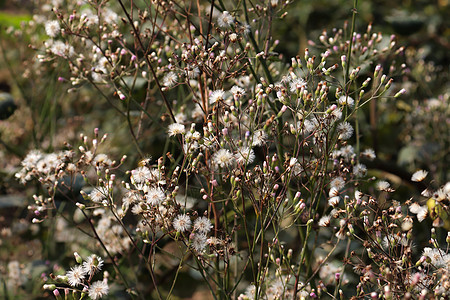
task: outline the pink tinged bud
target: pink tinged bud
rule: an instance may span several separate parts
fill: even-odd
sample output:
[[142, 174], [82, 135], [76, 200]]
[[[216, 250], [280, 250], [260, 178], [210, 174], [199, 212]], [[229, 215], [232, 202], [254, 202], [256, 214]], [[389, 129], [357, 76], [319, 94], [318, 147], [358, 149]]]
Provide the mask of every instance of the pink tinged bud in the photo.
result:
[[137, 60], [137, 58], [134, 54], [133, 56], [132, 54], [131, 61], [133, 61]]
[[377, 65], [375, 68], [374, 77], [377, 77], [382, 68], [381, 65]]
[[211, 181], [211, 184], [214, 186], [212, 187], [217, 187], [218, 185], [217, 179], [216, 181], [215, 179]]
[[283, 113], [287, 110], [287, 106], [286, 105], [282, 105], [284, 106], [282, 107], [280, 112]]
[[60, 295], [59, 291], [56, 289], [52, 291], [54, 292], [53, 293], [55, 297], [59, 297]]
[[372, 292], [370, 296], [371, 296], [371, 299], [378, 299], [378, 294], [376, 292]]
[[120, 92], [118, 92], [118, 93], [120, 100], [125, 100], [126, 98], [124, 94]]
[[340, 273], [336, 273], [335, 276], [335, 280], [338, 281], [340, 280], [340, 276], [341, 274]]
[[335, 110], [336, 110], [337, 106], [338, 105], [334, 104], [330, 106], [326, 112], [328, 114], [329, 114]]
[[275, 166], [275, 172], [279, 173], [279, 167], [277, 166]]
[[317, 296], [315, 292], [311, 292], [310, 295], [311, 298], [317, 298]]
[[296, 192], [295, 197], [296, 199], [301, 197], [301, 192]]
[[406, 93], [406, 89], [402, 88], [404, 89], [402, 89], [397, 93], [396, 93], [394, 97], [396, 97], [396, 98]]
[[77, 263], [81, 264], [83, 261], [80, 255], [76, 252], [74, 252], [74, 256]]
[[276, 258], [276, 264], [279, 265], [280, 265], [281, 261], [280, 258]]
[[208, 198], [208, 196], [207, 195], [203, 195], [202, 198], [203, 200], [207, 200]]
[[127, 54], [127, 51], [124, 49], [123, 48], [120, 52], [120, 53], [122, 56]]
[[276, 183], [273, 188], [275, 190], [277, 190], [279, 187], [278, 183], [277, 185]]
[[66, 81], [66, 79], [62, 77], [58, 77], [58, 81], [62, 82]]
[[222, 134], [225, 136], [229, 135], [228, 134], [228, 129], [227, 128], [223, 128], [222, 130]]

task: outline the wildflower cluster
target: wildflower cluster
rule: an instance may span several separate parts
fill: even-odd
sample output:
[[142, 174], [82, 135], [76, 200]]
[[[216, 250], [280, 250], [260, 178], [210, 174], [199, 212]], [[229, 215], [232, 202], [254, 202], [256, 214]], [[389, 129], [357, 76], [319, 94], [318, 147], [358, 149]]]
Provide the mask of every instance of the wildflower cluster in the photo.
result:
[[94, 275], [102, 269], [104, 263], [101, 257], [95, 255], [91, 255], [83, 260], [76, 251], [74, 254], [78, 265], [73, 267], [63, 275], [57, 275], [57, 276], [50, 274], [55, 283], [48, 283], [44, 285], [44, 289], [51, 290], [56, 298], [60, 297], [60, 290], [63, 290], [66, 297], [70, 294], [76, 299], [81, 299], [87, 295], [93, 300], [100, 299], [109, 294], [108, 280], [109, 274], [105, 271], [103, 275], [103, 280], [94, 281], [93, 279]]
[[[322, 33], [317, 42], [287, 63], [282, 55], [275, 52], [278, 42], [270, 34], [273, 19], [284, 18], [288, 2], [271, 1], [247, 7], [247, 1], [239, 2], [233, 10], [223, 4], [187, 3], [156, 1], [148, 4], [120, 1], [86, 1], [78, 10], [70, 0], [65, 8], [58, 2], [42, 16], [36, 16], [30, 25], [45, 31], [45, 42], [35, 44], [39, 64], [46, 67], [62, 63], [68, 70], [60, 79], [72, 94], [93, 89], [104, 104], [114, 108], [128, 130], [127, 138], [134, 149], [128, 165], [126, 154], [116, 161], [106, 133], [101, 139], [97, 128], [92, 139], [82, 133], [74, 146], [66, 142], [64, 151], [46, 154], [39, 150], [31, 150], [24, 158], [15, 177], [24, 184], [37, 179], [47, 190], [32, 198], [33, 223], [55, 222], [54, 214], [73, 224], [95, 244], [81, 240], [75, 245], [101, 254], [105, 261], [95, 254], [84, 260], [76, 253], [77, 265], [63, 275], [53, 276], [56, 283], [44, 285], [58, 297], [61, 289], [80, 298], [98, 299], [109, 294], [108, 281], [113, 281], [129, 293], [171, 298], [180, 274], [201, 279], [215, 297], [222, 299], [290, 299], [344, 296], [342, 287], [354, 283], [357, 297], [385, 297], [412, 294], [447, 296], [449, 258], [436, 233], [445, 226], [450, 190], [449, 183], [437, 189], [432, 184], [417, 200], [400, 201], [393, 199], [401, 186], [395, 178], [372, 172], [368, 166], [379, 154], [362, 143], [364, 111], [368, 103], [398, 99], [406, 92], [394, 85], [393, 68], [382, 66], [381, 61], [404, 53], [396, 44], [396, 38], [372, 32], [371, 24], [362, 35], [347, 27]], [[420, 222], [432, 222], [431, 247], [424, 247], [419, 262], [414, 244], [414, 218]], [[412, 175], [410, 182], [425, 184], [428, 172], [420, 170]], [[103, 280], [92, 279], [107, 264], [114, 276], [105, 271]], [[145, 277], [152, 284], [144, 286], [140, 281]], [[150, 150], [156, 159], [143, 155]], [[162, 146], [150, 147], [149, 140]]]

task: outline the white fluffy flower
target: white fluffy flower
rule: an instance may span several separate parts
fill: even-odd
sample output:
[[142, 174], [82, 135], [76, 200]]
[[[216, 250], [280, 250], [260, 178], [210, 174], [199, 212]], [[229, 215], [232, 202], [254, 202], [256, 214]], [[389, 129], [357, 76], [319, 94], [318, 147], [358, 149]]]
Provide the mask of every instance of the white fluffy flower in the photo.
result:
[[235, 85], [236, 86], [233, 86], [230, 90], [230, 92], [234, 95], [232, 96], [241, 97], [245, 94], [245, 90], [244, 89], [240, 87]]
[[147, 202], [152, 205], [157, 205], [164, 201], [166, 197], [164, 192], [163, 192], [161, 188], [151, 188], [147, 190], [146, 197]]
[[103, 259], [100, 257], [94, 254], [92, 255], [90, 255], [83, 263], [83, 269], [86, 274], [91, 275], [95, 274], [96, 273], [100, 270], [103, 265]]
[[412, 203], [409, 208], [410, 212], [411, 212], [417, 215], [417, 219], [421, 222], [425, 219], [428, 213], [428, 209], [426, 205], [422, 206], [416, 203]]
[[218, 18], [218, 25], [221, 27], [225, 27], [223, 28], [229, 27], [233, 24], [234, 20], [234, 19], [230, 14], [228, 11], [223, 11], [223, 12]]
[[211, 93], [209, 98], [210, 102], [211, 103], [215, 103], [219, 101], [223, 101], [224, 100], [224, 96], [225, 92], [222, 90], [216, 90]]
[[363, 164], [356, 164], [353, 168], [353, 174], [357, 177], [362, 177], [366, 175], [367, 171], [367, 167]]
[[81, 284], [85, 276], [86, 272], [82, 265], [79, 265], [72, 267], [71, 270], [66, 273], [66, 275], [68, 279], [68, 283], [73, 287], [77, 286], [77, 285]]
[[331, 206], [335, 207], [339, 204], [340, 200], [340, 197], [338, 196], [333, 196], [335, 197], [331, 197], [328, 201], [328, 204]]
[[324, 227], [328, 227], [330, 225], [331, 217], [326, 215], [322, 217], [321, 218], [318, 223], [319, 226]]
[[265, 131], [261, 130], [258, 130], [254, 132], [252, 139], [252, 146], [262, 146], [266, 141], [268, 137], [267, 133]]
[[74, 54], [74, 49], [73, 47], [68, 45], [61, 41], [56, 41], [51, 45], [50, 50], [53, 54], [64, 57], [71, 56], [75, 55]]
[[364, 158], [365, 157], [371, 161], [376, 158], [376, 155], [374, 150], [372, 149], [368, 149], [364, 150], [361, 154]]
[[97, 282], [93, 282], [89, 288], [88, 293], [88, 294], [91, 299], [96, 300], [105, 296], [109, 293], [109, 287], [106, 281], [95, 281]]
[[305, 136], [307, 136], [313, 132], [316, 128], [318, 124], [310, 120], [305, 120], [297, 122], [297, 128], [299, 128], [299, 132]]
[[424, 180], [428, 174], [428, 172], [424, 170], [418, 170], [412, 175], [411, 180], [415, 182], [419, 182]]
[[255, 157], [254, 150], [248, 147], [241, 147], [241, 149], [240, 147], [235, 155], [235, 157], [238, 163], [243, 164], [250, 164], [254, 161]]
[[174, 219], [173, 224], [174, 229], [179, 232], [183, 232], [188, 231], [191, 227], [191, 221], [188, 215], [184, 214], [183, 215], [179, 215]]
[[162, 82], [164, 86], [168, 87], [172, 87], [177, 83], [178, 77], [176, 73], [174, 72], [169, 72], [169, 73], [165, 75]]
[[131, 172], [131, 176], [132, 182], [139, 184], [140, 183], [144, 183], [148, 180], [152, 178], [152, 174], [148, 167], [144, 167], [146, 166], [142, 166], [132, 171]]
[[345, 180], [341, 177], [337, 177], [335, 178], [330, 182], [330, 186], [333, 187], [334, 187], [338, 190], [342, 189], [345, 185]]
[[213, 156], [213, 159], [214, 163], [222, 168], [224, 168], [230, 166], [233, 162], [234, 157], [232, 153], [229, 150], [225, 149], [220, 149], [220, 150], [216, 152]]
[[206, 241], [208, 240], [206, 235], [202, 233], [198, 233], [194, 235], [191, 241], [192, 242], [192, 246], [196, 251], [201, 252], [205, 249], [208, 242]]
[[195, 230], [201, 233], [206, 234], [211, 230], [212, 226], [211, 222], [208, 218], [204, 217], [200, 217], [196, 219], [194, 223], [194, 230]]
[[377, 182], [376, 186], [378, 190], [383, 191], [390, 191], [390, 186], [389, 182], [382, 180], [381, 180]]
[[60, 32], [61, 29], [60, 26], [59, 22], [57, 20], [54, 20], [46, 22], [45, 26], [45, 30], [47, 35], [53, 38], [57, 36]]
[[[444, 251], [440, 249], [425, 247], [423, 251], [422, 256], [426, 256], [426, 257], [430, 258], [431, 262], [432, 265], [438, 268], [441, 267], [446, 266], [446, 265], [448, 261], [448, 255], [446, 255]], [[428, 265], [428, 263], [424, 261], [424, 265]]]
[[354, 156], [354, 150], [353, 146], [349, 145], [346, 146], [340, 149], [340, 154], [344, 159], [348, 161], [349, 160]]
[[354, 99], [352, 97], [348, 96], [341, 96], [338, 100], [338, 102], [339, 104], [344, 106], [346, 105], [350, 107], [353, 107], [354, 103]]
[[294, 93], [297, 91], [301, 91], [302, 89], [306, 89], [307, 85], [307, 83], [304, 79], [300, 78], [295, 78], [297, 79], [293, 79], [290, 83], [290, 90], [293, 94]]
[[337, 130], [339, 139], [346, 140], [350, 138], [353, 134], [353, 128], [350, 123], [346, 122], [342, 122], [337, 126]]
[[184, 134], [185, 132], [185, 126], [182, 124], [178, 123], [174, 123], [169, 125], [168, 132], [169, 136], [174, 136], [180, 134]]
[[107, 199], [108, 195], [108, 189], [105, 187], [97, 187], [92, 190], [93, 191], [89, 194], [89, 198], [94, 202], [98, 202], [96, 203], [102, 202], [102, 201]]

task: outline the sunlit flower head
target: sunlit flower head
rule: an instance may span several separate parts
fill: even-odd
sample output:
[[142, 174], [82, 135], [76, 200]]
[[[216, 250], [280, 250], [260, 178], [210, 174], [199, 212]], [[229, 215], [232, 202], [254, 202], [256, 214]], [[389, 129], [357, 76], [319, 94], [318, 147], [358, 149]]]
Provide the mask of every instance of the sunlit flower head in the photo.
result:
[[254, 161], [255, 157], [254, 150], [248, 147], [241, 147], [241, 149], [240, 147], [235, 155], [235, 157], [238, 163], [243, 164], [250, 164]]
[[428, 172], [424, 170], [418, 170], [412, 175], [411, 180], [411, 181], [418, 182], [423, 181], [426, 177], [428, 174]]
[[211, 222], [208, 218], [204, 217], [200, 217], [196, 219], [194, 223], [194, 230], [195, 230], [201, 233], [206, 234], [211, 230], [212, 226]]
[[422, 206], [416, 203], [412, 203], [409, 208], [410, 212], [416, 214], [418, 219], [420, 223], [421, 222], [425, 219], [428, 214], [428, 208], [426, 205]]
[[348, 96], [342, 96], [338, 99], [338, 103], [343, 106], [346, 106], [353, 107], [354, 103], [354, 99], [352, 97]]
[[220, 149], [220, 150], [216, 152], [213, 156], [213, 159], [214, 163], [222, 168], [224, 168], [230, 166], [233, 162], [234, 156], [229, 150], [225, 149]]
[[363, 164], [356, 164], [353, 168], [353, 174], [357, 177], [362, 177], [366, 175], [367, 171], [367, 167]]
[[346, 140], [350, 138], [353, 134], [353, 127], [347, 122], [342, 122], [344, 123], [340, 123], [337, 127], [338, 137], [343, 140]]
[[153, 205], [157, 205], [164, 201], [166, 197], [165, 193], [163, 192], [161, 188], [157, 187], [158, 188], [151, 187], [153, 188], [149, 188], [146, 193], [146, 199], [149, 204]]
[[108, 189], [105, 187], [97, 187], [92, 190], [93, 191], [89, 194], [89, 198], [94, 202], [98, 202], [96, 203], [102, 202], [102, 201], [107, 199], [108, 195]]
[[194, 235], [191, 241], [192, 245], [192, 246], [195, 250], [199, 252], [203, 252], [205, 249], [208, 243], [208, 239], [206, 235], [202, 233], [198, 233]]
[[220, 16], [219, 15], [217, 20], [219, 26], [225, 28], [229, 27], [233, 24], [234, 20], [234, 19], [228, 11], [223, 11], [223, 12]]
[[45, 30], [47, 35], [53, 38], [59, 35], [61, 29], [58, 21], [57, 20], [53, 20], [51, 21], [47, 21], [45, 25]]
[[191, 221], [189, 216], [185, 214], [181, 215], [179, 215], [174, 219], [173, 224], [174, 229], [179, 232], [183, 232], [188, 231], [191, 227]]
[[329, 226], [331, 221], [331, 217], [327, 215], [326, 215], [322, 217], [321, 218], [318, 223], [319, 226], [323, 227], [327, 227]]
[[82, 283], [86, 273], [86, 271], [81, 264], [73, 267], [72, 266], [71, 270], [66, 273], [66, 275], [68, 279], [68, 283], [72, 286], [74, 287]]
[[177, 74], [174, 72], [169, 72], [169, 73], [165, 75], [162, 81], [163, 85], [167, 87], [174, 87], [172, 86], [176, 85], [178, 78]]
[[174, 136], [180, 134], [184, 134], [185, 132], [185, 126], [183, 124], [177, 123], [173, 123], [169, 125], [168, 131], [168, 135], [170, 136]]
[[82, 267], [83, 265], [84, 272], [89, 275], [92, 275], [100, 271], [103, 265], [103, 259], [100, 257], [94, 254], [92, 255], [91, 255], [84, 261]]
[[88, 294], [91, 299], [96, 300], [101, 298], [109, 293], [109, 287], [106, 281], [96, 281], [92, 283], [88, 290]]
[[368, 149], [364, 150], [361, 154], [361, 155], [369, 160], [372, 160], [376, 158], [376, 155], [374, 150], [372, 149]]
[[267, 133], [265, 131], [261, 130], [258, 130], [254, 132], [252, 139], [252, 146], [262, 146], [266, 141], [268, 137]]
[[345, 180], [341, 177], [337, 177], [335, 178], [330, 182], [330, 186], [333, 187], [334, 187], [338, 190], [342, 189], [345, 185]]
[[381, 180], [377, 182], [376, 186], [378, 190], [383, 191], [390, 191], [390, 186], [389, 182], [382, 180]]
[[222, 90], [214, 90], [210, 95], [209, 99], [211, 104], [221, 101], [225, 100], [224, 99], [225, 92]]

